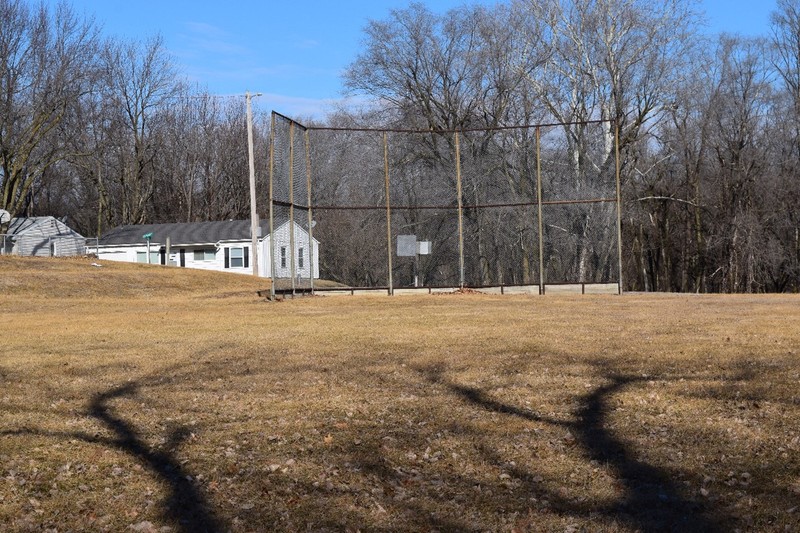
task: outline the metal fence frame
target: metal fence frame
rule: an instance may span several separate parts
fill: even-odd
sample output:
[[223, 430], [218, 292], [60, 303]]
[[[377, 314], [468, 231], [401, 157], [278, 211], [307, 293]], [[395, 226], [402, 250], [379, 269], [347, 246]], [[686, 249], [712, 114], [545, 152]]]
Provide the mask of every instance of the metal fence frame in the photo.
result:
[[[397, 288], [393, 279], [392, 210], [404, 207], [391, 204], [388, 133], [431, 134], [431, 130], [363, 128], [308, 127], [273, 110], [272, 114], [269, 147], [269, 222], [271, 242], [271, 297], [275, 298], [276, 290], [294, 293], [315, 291], [313, 244], [309, 246], [310, 278], [306, 286], [301, 286], [300, 279], [296, 276], [295, 253], [295, 224], [290, 224], [289, 248], [291, 252], [291, 281], [279, 289], [276, 277], [276, 249], [275, 226], [277, 209], [288, 210], [289, 221], [297, 221], [297, 212], [305, 212], [309, 240], [313, 243], [313, 210], [386, 210], [387, 286], [381, 287], [339, 289], [353, 293], [362, 290], [384, 290], [392, 296]], [[361, 206], [312, 205], [313, 176], [311, 167], [309, 131], [379, 132], [383, 138], [385, 207]], [[581, 292], [586, 292], [587, 283], [581, 280], [577, 283], [564, 280], [548, 280], [544, 263], [543, 208], [551, 206], [566, 206], [601, 203], [614, 205], [616, 242], [617, 293], [622, 294], [623, 281], [622, 272], [621, 213], [619, 135], [618, 125], [610, 121], [597, 120], [579, 124], [605, 124], [613, 127], [614, 135], [614, 177], [615, 195], [598, 198], [544, 200], [542, 191], [541, 129], [570, 125], [557, 123], [468, 130], [437, 131], [432, 133], [452, 135], [455, 152], [455, 174], [457, 206], [437, 206], [442, 209], [456, 209], [458, 222], [458, 259], [459, 283], [457, 289], [488, 288], [484, 286], [468, 285], [465, 280], [464, 237], [464, 209], [506, 207], [501, 204], [465, 205], [462, 184], [461, 153], [461, 134], [472, 131], [507, 130], [524, 128], [535, 130], [536, 186], [536, 202], [525, 204], [536, 208], [538, 229], [538, 293], [544, 295], [547, 286], [576, 285], [581, 287]], [[284, 171], [277, 170], [275, 143], [285, 140], [276, 138], [276, 119], [288, 123], [288, 160], [280, 163]], [[298, 156], [298, 142], [302, 142], [302, 156]], [[433, 205], [416, 209], [433, 209]], [[503, 293], [503, 285], [492, 285], [498, 287]], [[427, 287], [433, 289], [442, 287]]]

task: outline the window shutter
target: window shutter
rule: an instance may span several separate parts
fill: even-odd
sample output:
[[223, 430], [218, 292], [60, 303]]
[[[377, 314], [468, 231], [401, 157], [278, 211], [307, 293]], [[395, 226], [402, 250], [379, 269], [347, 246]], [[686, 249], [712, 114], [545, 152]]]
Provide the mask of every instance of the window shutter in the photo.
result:
[[243, 251], [244, 257], [243, 262], [244, 268], [248, 268], [249, 266], [249, 248], [244, 246]]
[[230, 255], [229, 248], [225, 246], [224, 251], [224, 268], [226, 269], [230, 268]]

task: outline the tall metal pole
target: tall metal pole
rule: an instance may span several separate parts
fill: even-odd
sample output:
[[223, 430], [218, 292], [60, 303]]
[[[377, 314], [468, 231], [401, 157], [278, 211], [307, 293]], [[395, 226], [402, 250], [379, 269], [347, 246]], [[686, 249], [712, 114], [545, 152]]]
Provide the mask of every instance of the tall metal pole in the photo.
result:
[[270, 248], [269, 273], [271, 279], [270, 290], [270, 300], [274, 302], [276, 297], [275, 284], [275, 247], [274, 220], [274, 189], [273, 185], [274, 177], [274, 161], [275, 155], [274, 150], [275, 138], [276, 116], [274, 111], [271, 116], [269, 156], [269, 231]]
[[385, 131], [383, 134], [384, 152], [384, 164], [385, 186], [386, 207], [387, 227], [387, 246], [388, 268], [388, 294], [393, 296], [393, 274], [392, 251], [391, 211], [390, 192], [389, 167], [388, 148], [388, 135]]
[[462, 186], [461, 166], [460, 155], [460, 142], [459, 133], [457, 130], [454, 135], [457, 189], [458, 215], [459, 252], [459, 264], [460, 288], [464, 289], [465, 283], [464, 249], [463, 230], [463, 209]]
[[295, 123], [291, 121], [289, 129], [289, 221], [289, 236], [291, 289], [293, 295], [295, 294], [296, 284], [295, 280], [296, 270], [295, 256], [296, 252], [295, 245], [294, 220], [294, 135]]
[[539, 294], [545, 294], [545, 277], [543, 251], [543, 222], [542, 218], [543, 214], [542, 203], [542, 186], [541, 165], [540, 128], [537, 126], [535, 130], [536, 146], [536, 161], [537, 183], [538, 229], [539, 259]]
[[246, 101], [247, 127], [249, 170], [250, 205], [251, 209], [251, 240], [252, 270], [254, 276], [258, 276], [258, 244], [259, 222], [257, 210], [256, 196], [255, 177], [253, 135], [253, 122], [251, 100], [251, 95], [249, 91], [245, 93]]
[[312, 178], [311, 167], [310, 144], [309, 130], [305, 129], [304, 135], [306, 159], [307, 195], [308, 234], [309, 235], [308, 256], [310, 288], [312, 293], [314, 292], [314, 262], [315, 258], [314, 249], [313, 229], [312, 196]]
[[621, 220], [621, 190], [619, 136], [619, 126], [617, 121], [615, 121], [615, 167], [617, 218], [616, 222], [617, 226], [618, 256], [619, 280], [618, 291], [619, 295], [623, 293], [623, 264], [622, 243]]

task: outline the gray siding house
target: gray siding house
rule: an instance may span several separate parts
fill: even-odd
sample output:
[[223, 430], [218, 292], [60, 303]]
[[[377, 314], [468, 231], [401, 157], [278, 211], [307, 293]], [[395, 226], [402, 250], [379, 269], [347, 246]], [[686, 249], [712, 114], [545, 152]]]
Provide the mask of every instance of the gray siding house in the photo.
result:
[[70, 228], [63, 222], [51, 216], [43, 216], [41, 217], [19, 217], [11, 219], [6, 233], [1, 236], [0, 253], [16, 255], [45, 257], [82, 255], [86, 253], [86, 239], [81, 235]]

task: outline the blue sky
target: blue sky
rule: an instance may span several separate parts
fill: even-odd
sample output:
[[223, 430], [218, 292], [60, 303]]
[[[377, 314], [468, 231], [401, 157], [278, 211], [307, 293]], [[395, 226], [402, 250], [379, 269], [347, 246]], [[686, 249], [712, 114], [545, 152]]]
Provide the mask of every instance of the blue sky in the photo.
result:
[[[105, 34], [125, 38], [144, 38], [160, 32], [180, 72], [212, 93], [222, 95], [240, 95], [247, 91], [264, 93], [253, 102], [258, 109], [273, 110], [295, 117], [322, 116], [331, 103], [342, 96], [341, 72], [356, 56], [364, 36], [362, 30], [369, 19], [385, 19], [390, 10], [407, 7], [408, 0], [241, 0], [234, 2], [168, 0], [71, 0], [77, 12], [92, 16], [103, 26]], [[775, 8], [775, 0], [701, 0], [698, 5], [707, 15], [709, 33], [729, 32], [747, 35], [767, 35], [769, 15]], [[465, 3], [497, 4], [497, 0], [426, 0], [425, 5], [434, 12], [442, 12]], [[55, 4], [58, 0], [46, 0], [47, 4]]]

